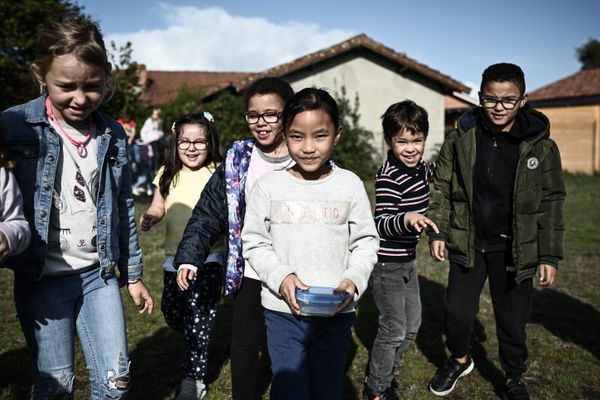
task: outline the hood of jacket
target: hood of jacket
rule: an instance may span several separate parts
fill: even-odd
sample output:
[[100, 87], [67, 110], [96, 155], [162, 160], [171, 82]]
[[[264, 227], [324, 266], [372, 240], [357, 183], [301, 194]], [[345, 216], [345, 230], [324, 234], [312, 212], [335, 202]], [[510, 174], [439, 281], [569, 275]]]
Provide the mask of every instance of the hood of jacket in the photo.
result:
[[[546, 116], [526, 104], [525, 106], [520, 109], [516, 116], [516, 121], [513, 127], [517, 127], [506, 134], [515, 138], [533, 143], [546, 138], [550, 137], [550, 122]], [[457, 129], [458, 133], [462, 135], [474, 128], [478, 125], [483, 126], [485, 130], [494, 133], [499, 133], [497, 128], [487, 120], [481, 107], [474, 107], [463, 114], [458, 120]]]

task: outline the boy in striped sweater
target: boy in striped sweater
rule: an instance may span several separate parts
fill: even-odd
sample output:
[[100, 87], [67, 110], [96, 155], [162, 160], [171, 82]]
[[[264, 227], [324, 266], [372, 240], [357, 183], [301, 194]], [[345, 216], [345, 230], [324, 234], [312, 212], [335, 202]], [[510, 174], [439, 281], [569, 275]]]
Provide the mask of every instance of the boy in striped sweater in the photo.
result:
[[375, 220], [380, 239], [380, 249], [378, 253], [378, 261], [371, 275], [369, 283], [379, 312], [378, 331], [371, 352], [363, 396], [365, 400], [377, 400], [398, 399], [397, 385], [393, 377], [403, 354], [415, 337], [421, 322], [421, 305], [418, 280], [415, 263], [417, 242], [423, 229], [429, 228], [438, 233], [437, 226], [425, 216], [430, 199], [429, 184], [433, 177], [434, 165], [422, 159], [429, 127], [427, 111], [412, 101], [407, 100], [390, 105], [382, 117], [382, 122], [385, 141], [390, 148], [386, 159], [376, 176], [376, 199]]

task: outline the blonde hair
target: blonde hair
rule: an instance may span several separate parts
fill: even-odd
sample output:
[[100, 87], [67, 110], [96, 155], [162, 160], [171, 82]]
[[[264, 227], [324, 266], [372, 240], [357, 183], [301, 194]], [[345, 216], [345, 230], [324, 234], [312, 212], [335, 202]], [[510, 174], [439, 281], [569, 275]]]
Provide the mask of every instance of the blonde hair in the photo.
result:
[[39, 35], [35, 51], [35, 57], [32, 64], [37, 82], [43, 91], [43, 83], [39, 80], [46, 75], [49, 70], [54, 59], [59, 56], [71, 54], [81, 61], [101, 68], [106, 73], [106, 92], [105, 99], [111, 97], [116, 88], [116, 82], [111, 73], [111, 67], [102, 35], [98, 24], [87, 17], [79, 15], [68, 15], [58, 21], [51, 22], [43, 32]]

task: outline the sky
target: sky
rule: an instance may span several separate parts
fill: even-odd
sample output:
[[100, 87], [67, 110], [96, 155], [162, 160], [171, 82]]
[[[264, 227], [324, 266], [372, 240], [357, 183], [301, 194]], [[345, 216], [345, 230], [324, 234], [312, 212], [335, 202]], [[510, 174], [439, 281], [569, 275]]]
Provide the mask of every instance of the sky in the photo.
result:
[[361, 33], [473, 88], [478, 88], [482, 72], [488, 65], [500, 62], [510, 62], [520, 65], [525, 74], [528, 92], [576, 73], [581, 68], [575, 50], [592, 38], [600, 39], [600, 0], [368, 0], [308, 0], [296, 1], [246, 0], [224, 1], [202, 0], [72, 0], [99, 22], [107, 44], [113, 41], [118, 45], [131, 41], [134, 61], [145, 64], [149, 70], [262, 71], [340, 42]]

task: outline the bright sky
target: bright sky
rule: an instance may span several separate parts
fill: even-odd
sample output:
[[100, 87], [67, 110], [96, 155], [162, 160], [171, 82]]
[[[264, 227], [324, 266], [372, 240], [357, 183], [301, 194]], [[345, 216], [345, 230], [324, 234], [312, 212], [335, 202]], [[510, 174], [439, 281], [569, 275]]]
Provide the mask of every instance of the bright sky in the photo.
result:
[[359, 33], [365, 33], [373, 39], [472, 87], [478, 87], [482, 71], [489, 65], [498, 62], [512, 62], [520, 65], [525, 73], [528, 92], [577, 72], [580, 68], [575, 49], [591, 38], [600, 39], [600, 1], [596, 0], [349, 0], [302, 0], [298, 1], [246, 0], [74, 0], [99, 22], [108, 44], [111, 40], [121, 45], [130, 40], [134, 48], [133, 59], [155, 70], [261, 71], [339, 42]]

